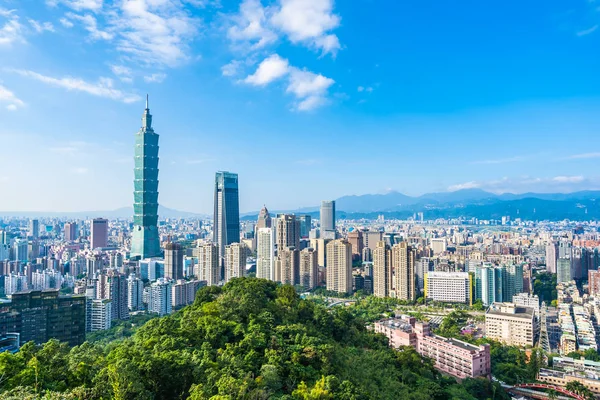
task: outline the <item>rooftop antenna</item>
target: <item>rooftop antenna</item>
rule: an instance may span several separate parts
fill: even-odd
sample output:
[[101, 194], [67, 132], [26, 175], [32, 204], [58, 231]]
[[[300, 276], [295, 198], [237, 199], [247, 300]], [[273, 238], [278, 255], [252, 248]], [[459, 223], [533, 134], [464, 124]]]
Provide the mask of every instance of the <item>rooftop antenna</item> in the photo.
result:
[[147, 93], [146, 98], [146, 109], [149, 109], [148, 104], [149, 103], [148, 98], [149, 97]]

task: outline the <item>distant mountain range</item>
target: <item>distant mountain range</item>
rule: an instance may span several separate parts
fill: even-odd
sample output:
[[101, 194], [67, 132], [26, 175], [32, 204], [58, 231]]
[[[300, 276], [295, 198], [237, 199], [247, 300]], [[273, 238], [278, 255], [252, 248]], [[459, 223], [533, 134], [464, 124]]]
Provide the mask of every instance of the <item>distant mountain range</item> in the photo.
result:
[[[425, 219], [464, 217], [484, 219], [499, 219], [503, 216], [533, 220], [589, 220], [600, 219], [600, 191], [582, 191], [570, 193], [532, 193], [514, 194], [510, 193], [496, 194], [478, 189], [465, 189], [452, 192], [429, 193], [419, 196], [409, 196], [395, 191], [383, 194], [348, 195], [336, 199], [336, 213], [339, 218], [376, 218], [380, 213], [389, 218], [406, 218], [423, 211]], [[47, 217], [62, 217], [74, 219], [83, 219], [97, 217], [129, 219], [133, 214], [133, 207], [124, 207], [115, 210], [107, 211], [61, 212], [0, 212], [0, 216]], [[211, 217], [203, 214], [181, 211], [159, 206], [159, 217], [164, 218], [200, 218]], [[271, 213], [284, 213], [309, 214], [318, 219], [319, 205], [291, 210], [275, 210]], [[256, 219], [258, 211], [241, 215], [244, 220]]]
[[[588, 220], [600, 218], [600, 191], [582, 191], [570, 193], [532, 193], [514, 194], [510, 193], [496, 194], [479, 189], [465, 189], [452, 192], [429, 193], [414, 197], [393, 191], [385, 194], [372, 194], [344, 196], [336, 199], [336, 213], [339, 218], [374, 218], [381, 213], [389, 218], [406, 218], [423, 211], [425, 219], [464, 217], [484, 219], [499, 219], [503, 216], [533, 220]], [[291, 212], [306, 213], [318, 218], [319, 206], [302, 208]], [[253, 219], [258, 213], [252, 213], [244, 218]]]
[[[133, 214], [133, 207], [124, 207], [113, 210], [97, 211], [67, 212], [4, 212], [0, 211], [0, 216], [25, 217], [61, 217], [75, 219], [84, 219], [100, 217], [112, 219], [125, 219], [132, 218]], [[188, 212], [176, 210], [165, 207], [159, 205], [158, 213], [161, 218], [195, 218], [202, 217], [205, 215]]]

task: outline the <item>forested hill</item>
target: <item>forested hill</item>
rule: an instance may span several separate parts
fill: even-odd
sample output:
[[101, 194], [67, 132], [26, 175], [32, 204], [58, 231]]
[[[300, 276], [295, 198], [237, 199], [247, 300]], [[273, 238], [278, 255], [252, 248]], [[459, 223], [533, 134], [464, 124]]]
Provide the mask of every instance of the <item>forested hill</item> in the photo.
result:
[[[483, 379], [468, 379], [460, 386], [452, 379], [441, 376], [434, 370], [430, 361], [422, 359], [413, 349], [398, 351], [388, 348], [386, 339], [367, 330], [364, 323], [348, 309], [339, 307], [330, 310], [311, 301], [301, 300], [292, 287], [254, 278], [234, 279], [223, 288], [208, 287], [199, 291], [194, 304], [170, 316], [151, 320], [142, 327], [130, 339], [110, 344], [85, 344], [71, 349], [53, 340], [42, 346], [27, 344], [16, 354], [0, 353], [0, 399], [210, 399], [216, 400], [241, 399], [354, 400], [369, 399], [475, 399], [492, 397], [491, 383]], [[500, 389], [495, 398], [504, 398]]]

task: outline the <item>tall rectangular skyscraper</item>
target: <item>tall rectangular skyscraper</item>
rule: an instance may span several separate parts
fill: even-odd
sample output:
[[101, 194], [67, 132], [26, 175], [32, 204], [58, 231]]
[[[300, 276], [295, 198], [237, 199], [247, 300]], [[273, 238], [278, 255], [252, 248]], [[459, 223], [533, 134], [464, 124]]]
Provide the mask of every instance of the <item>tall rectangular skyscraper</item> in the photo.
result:
[[321, 232], [328, 231], [335, 231], [336, 227], [335, 218], [335, 201], [322, 201], [320, 211], [320, 224]]
[[213, 240], [218, 246], [219, 260], [221, 267], [224, 263], [225, 246], [240, 241], [239, 202], [238, 183], [238, 175], [234, 173], [220, 171], [216, 173], [215, 180], [214, 213]]
[[90, 248], [93, 249], [100, 248], [104, 248], [108, 246], [108, 220], [101, 218], [94, 218], [91, 222], [90, 232], [91, 230]]
[[160, 256], [161, 252], [157, 225], [158, 219], [158, 169], [159, 135], [155, 133], [152, 127], [152, 117], [150, 113], [147, 99], [146, 106], [142, 119], [142, 126], [135, 138], [134, 181], [134, 224], [132, 236], [131, 257], [147, 258]]
[[35, 219], [31, 219], [30, 221], [29, 236], [30, 236], [35, 240], [37, 240], [39, 236], [39, 220]]

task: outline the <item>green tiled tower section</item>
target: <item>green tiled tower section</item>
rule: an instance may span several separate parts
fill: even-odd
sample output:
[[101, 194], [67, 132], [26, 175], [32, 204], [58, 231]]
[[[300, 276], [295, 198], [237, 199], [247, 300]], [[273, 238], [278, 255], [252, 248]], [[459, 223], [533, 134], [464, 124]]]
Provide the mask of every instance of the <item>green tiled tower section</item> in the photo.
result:
[[157, 225], [158, 219], [158, 165], [159, 159], [158, 155], [159, 147], [158, 143], [159, 135], [155, 133], [152, 127], [152, 117], [149, 111], [147, 99], [146, 106], [142, 119], [142, 127], [137, 133], [135, 139], [134, 195], [134, 224], [132, 237], [131, 256], [143, 258], [156, 257], [161, 255], [159, 237]]

